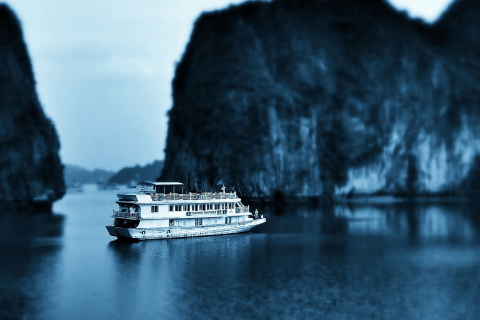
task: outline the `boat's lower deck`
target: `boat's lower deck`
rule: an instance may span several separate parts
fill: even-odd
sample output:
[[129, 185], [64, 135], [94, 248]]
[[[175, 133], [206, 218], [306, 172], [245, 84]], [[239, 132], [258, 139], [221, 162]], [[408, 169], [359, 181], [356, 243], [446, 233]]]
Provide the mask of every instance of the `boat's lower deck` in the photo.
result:
[[120, 238], [124, 238], [141, 240], [156, 239], [165, 239], [180, 238], [204, 236], [217, 235], [223, 235], [247, 232], [258, 225], [263, 224], [266, 220], [265, 218], [261, 218], [244, 222], [219, 225], [198, 226], [192, 227], [173, 227], [151, 228], [125, 228], [112, 225], [106, 227], [110, 235]]

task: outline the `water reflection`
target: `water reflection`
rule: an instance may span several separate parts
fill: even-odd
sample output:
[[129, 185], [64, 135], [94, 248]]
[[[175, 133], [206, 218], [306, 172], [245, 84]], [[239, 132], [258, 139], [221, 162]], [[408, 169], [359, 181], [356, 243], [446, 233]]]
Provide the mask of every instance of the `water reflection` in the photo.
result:
[[56, 276], [62, 244], [61, 238], [63, 233], [64, 216], [48, 214], [33, 214], [22, 212], [11, 211], [2, 213], [2, 222], [0, 226], [0, 263], [1, 267], [0, 278], [0, 304], [3, 308], [0, 312], [0, 317], [16, 319], [30, 318], [41, 313], [49, 307], [48, 295], [56, 289]]
[[[243, 278], [247, 275], [255, 275], [252, 259], [252, 237], [237, 235], [232, 236], [179, 239], [172, 241], [148, 241], [132, 243], [113, 241], [109, 243], [108, 248], [110, 253], [115, 260], [115, 291], [128, 293], [131, 299], [145, 306], [147, 315], [149, 311], [158, 316], [171, 317], [181, 314], [183, 318], [199, 317], [208, 317], [210, 301], [220, 301], [229, 295], [224, 284], [237, 283], [239, 278]], [[120, 293], [116, 301], [123, 301]], [[125, 314], [129, 314], [129, 310], [120, 309]], [[154, 311], [147, 306], [156, 305]], [[138, 291], [135, 287], [143, 289]]]
[[2, 260], [0, 278], [0, 317], [53, 319], [114, 318], [174, 318], [179, 319], [232, 318], [397, 319], [480, 319], [480, 310], [476, 303], [480, 298], [480, 224], [476, 206], [468, 204], [362, 204], [326, 207], [301, 205], [285, 206], [280, 215], [271, 207], [259, 208], [267, 217], [267, 223], [249, 233], [237, 235], [129, 243], [112, 241], [103, 226], [110, 222], [112, 193], [86, 190], [83, 194], [68, 195], [56, 209], [67, 213], [68, 219], [61, 216], [6, 216], [0, 228], [0, 255]]
[[336, 217], [348, 220], [350, 233], [365, 233], [389, 235], [403, 235], [413, 239], [443, 238], [452, 240], [459, 239], [474, 239], [478, 234], [478, 230], [474, 230], [475, 224], [471, 222], [478, 221], [479, 217], [465, 214], [470, 207], [475, 204], [439, 205], [432, 205], [409, 203], [389, 205], [380, 205], [374, 206], [370, 205], [350, 207], [337, 207], [336, 213]]
[[480, 214], [475, 213], [476, 202], [471, 202], [451, 204], [436, 204], [410, 203], [347, 205], [324, 206], [312, 205], [291, 205], [282, 209], [279, 213], [275, 207], [267, 207], [262, 210], [268, 218], [274, 219], [275, 223], [266, 224], [267, 232], [272, 233], [304, 232], [328, 235], [367, 234], [389, 236], [405, 236], [411, 240], [420, 239], [442, 238], [454, 241], [460, 239], [477, 239], [480, 232]]
[[[470, 206], [410, 204], [315, 207], [311, 206], [296, 206], [286, 209], [278, 216], [273, 208], [262, 208], [269, 222], [252, 233], [231, 236], [131, 243], [113, 242], [108, 245], [110, 254], [114, 257], [118, 289], [136, 285], [146, 291], [131, 289], [133, 301], [144, 301], [146, 309], [165, 317], [194, 318], [208, 318], [215, 314], [220, 318], [236, 316], [240, 318], [307, 318], [432, 319], [477, 317], [480, 313], [474, 302], [480, 298], [480, 258], [478, 216], [471, 214]], [[153, 311], [148, 305], [162, 305]]]

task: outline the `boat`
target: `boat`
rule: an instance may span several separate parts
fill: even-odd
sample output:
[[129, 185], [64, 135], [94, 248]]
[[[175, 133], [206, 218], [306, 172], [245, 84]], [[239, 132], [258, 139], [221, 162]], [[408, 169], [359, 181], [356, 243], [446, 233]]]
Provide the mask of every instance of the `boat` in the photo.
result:
[[[247, 232], [267, 221], [256, 209], [252, 215], [249, 205], [245, 206], [235, 192], [227, 192], [223, 185], [221, 192], [204, 192], [198, 193], [184, 192], [184, 185], [179, 182], [146, 182], [139, 183], [135, 193], [117, 194], [118, 210], [113, 210], [114, 223], [106, 227], [110, 235], [122, 239], [142, 240], [155, 239], [165, 239], [232, 234]], [[174, 192], [180, 188], [181, 192]]]

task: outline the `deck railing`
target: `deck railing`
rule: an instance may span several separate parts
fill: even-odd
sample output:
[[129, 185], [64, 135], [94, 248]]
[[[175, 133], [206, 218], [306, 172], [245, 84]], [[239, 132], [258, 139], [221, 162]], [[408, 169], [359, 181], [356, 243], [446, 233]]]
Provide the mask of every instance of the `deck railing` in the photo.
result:
[[249, 212], [249, 206], [242, 206], [244, 207], [239, 207], [235, 208], [235, 212], [238, 213], [244, 213]]
[[134, 211], [135, 212], [124, 211], [120, 211], [112, 210], [113, 212], [112, 217], [117, 218], [138, 218], [138, 212]]
[[189, 193], [185, 194], [173, 193], [166, 194], [158, 193], [149, 194], [153, 201], [172, 200], [204, 200], [227, 199], [238, 199], [236, 192], [228, 192], [230, 193], [223, 192], [217, 193], [205, 192], [203, 193]]

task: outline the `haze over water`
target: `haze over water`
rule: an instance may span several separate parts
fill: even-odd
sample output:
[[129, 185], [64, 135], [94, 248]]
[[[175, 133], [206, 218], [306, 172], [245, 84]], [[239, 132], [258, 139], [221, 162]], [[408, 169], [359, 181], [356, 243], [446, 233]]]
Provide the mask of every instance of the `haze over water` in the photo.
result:
[[92, 187], [79, 194], [69, 194], [54, 206], [55, 215], [6, 215], [1, 226], [0, 317], [18, 319], [98, 319], [105, 318], [128, 319], [136, 318], [151, 319], [174, 318], [183, 319], [226, 318], [409, 319], [480, 319], [480, 220], [469, 204], [417, 205], [407, 204], [338, 206], [332, 209], [312, 207], [265, 208], [268, 223], [252, 232], [238, 235], [130, 243], [117, 242], [107, 234], [104, 225], [111, 223], [110, 213], [115, 201], [115, 191], [97, 191]]

